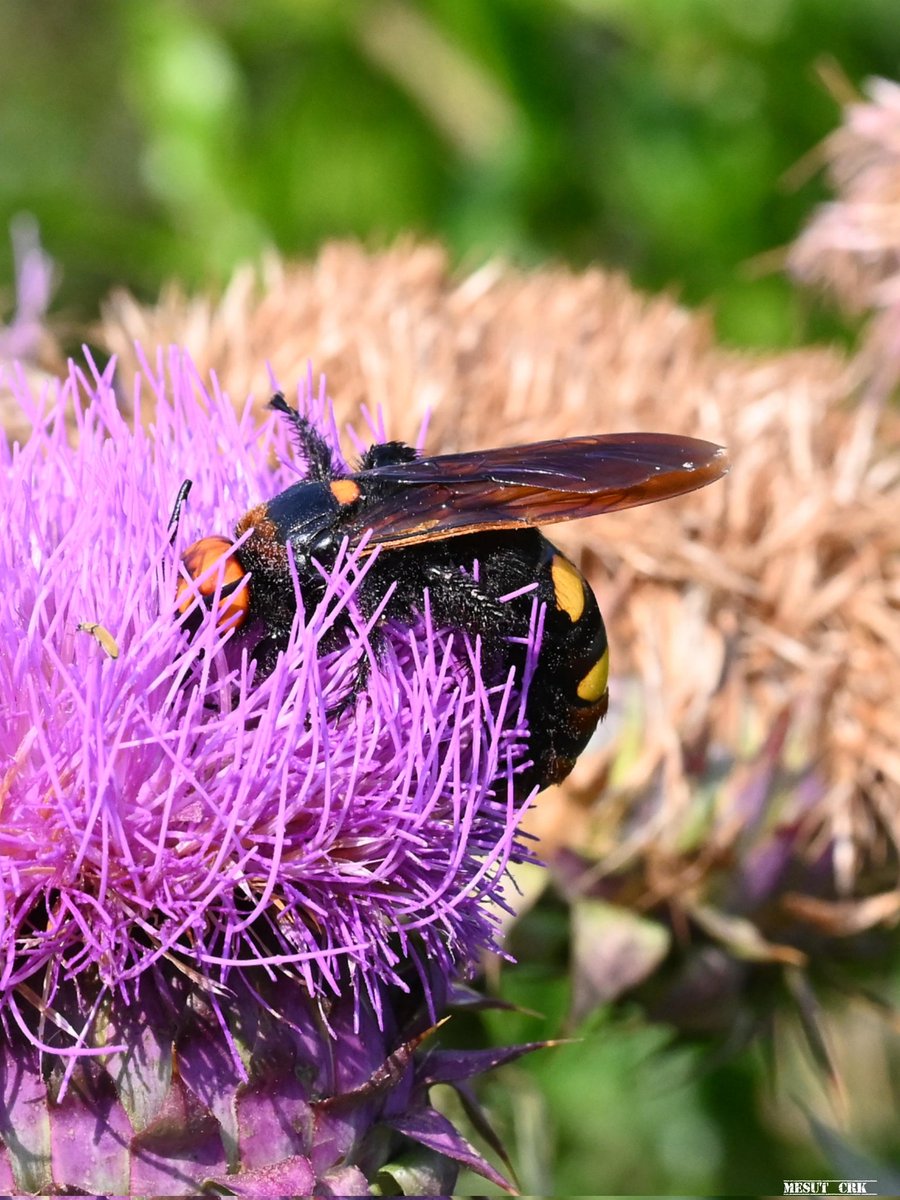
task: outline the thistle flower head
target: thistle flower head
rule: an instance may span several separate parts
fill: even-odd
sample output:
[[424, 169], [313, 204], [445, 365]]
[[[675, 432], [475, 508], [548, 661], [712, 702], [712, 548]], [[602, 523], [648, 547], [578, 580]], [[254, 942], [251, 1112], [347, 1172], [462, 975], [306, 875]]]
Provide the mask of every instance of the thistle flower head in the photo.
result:
[[[263, 1015], [288, 1002], [294, 1042], [310, 1022], [320, 1045], [340, 1032], [343, 1047], [354, 1030], [397, 1031], [397, 992], [426, 993], [434, 1017], [449, 979], [494, 945], [501, 886], [509, 859], [522, 858], [513, 770], [523, 756], [522, 681], [484, 677], [477, 644], [459, 631], [433, 629], [426, 600], [413, 628], [395, 625], [375, 648], [353, 600], [366, 563], [345, 547], [316, 607], [299, 611], [286, 650], [265, 679], [255, 670], [251, 641], [208, 618], [191, 638], [175, 610], [180, 551], [197, 536], [231, 529], [240, 514], [297, 478], [286, 431], [274, 415], [263, 423], [205, 387], [185, 355], [174, 352], [144, 374], [135, 392], [133, 428], [120, 415], [111, 371], [70, 369], [67, 379], [34, 397], [20, 374], [10, 381], [34, 429], [26, 444], [0, 446], [0, 480], [6, 523], [0, 543], [0, 712], [0, 984], [7, 1076], [14, 1046], [38, 1069], [39, 1053], [68, 1064], [56, 1086], [62, 1098], [74, 1076], [82, 1098], [98, 1055], [124, 1053], [145, 1026], [162, 1047], [174, 1014], [191, 1008], [196, 1016], [167, 1079], [191, 1089], [197, 1041], [215, 1058], [196, 1026], [207, 1022], [236, 1086], [255, 1077], [247, 1062], [258, 1051], [259, 1022], [235, 1021], [257, 998]], [[185, 477], [194, 485], [173, 539], [168, 520], [173, 501]], [[341, 1070], [355, 1088], [368, 1077], [353, 1053]], [[359, 695], [352, 692], [361, 655], [369, 661], [369, 680]], [[349, 632], [339, 645], [327, 637], [340, 613]], [[307, 407], [322, 423], [325, 403], [307, 392]]]

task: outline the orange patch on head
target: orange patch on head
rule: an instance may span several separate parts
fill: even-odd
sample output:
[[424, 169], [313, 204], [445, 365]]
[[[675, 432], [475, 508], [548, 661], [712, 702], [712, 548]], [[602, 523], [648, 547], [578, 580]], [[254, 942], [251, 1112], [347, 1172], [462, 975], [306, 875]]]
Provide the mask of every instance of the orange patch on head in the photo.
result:
[[238, 586], [247, 577], [231, 550], [232, 541], [220, 536], [202, 538], [187, 549], [182, 559], [191, 581], [180, 578], [176, 595], [177, 610], [182, 614], [188, 613], [197, 595], [211, 603], [218, 589], [220, 600], [215, 623], [220, 627], [243, 624], [249, 610], [250, 598], [247, 586]]
[[346, 478], [332, 480], [330, 483], [330, 490], [337, 500], [342, 506], [351, 504], [358, 500], [360, 495], [360, 487], [354, 480]]

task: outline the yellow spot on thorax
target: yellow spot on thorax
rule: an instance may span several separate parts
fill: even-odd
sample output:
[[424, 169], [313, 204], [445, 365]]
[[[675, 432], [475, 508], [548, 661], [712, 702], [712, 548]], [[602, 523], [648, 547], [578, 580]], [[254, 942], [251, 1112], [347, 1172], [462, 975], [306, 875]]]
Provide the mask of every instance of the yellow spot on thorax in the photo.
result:
[[551, 564], [551, 574], [557, 607], [568, 615], [574, 624], [582, 617], [585, 605], [584, 583], [580, 573], [563, 555], [554, 555]]
[[585, 675], [577, 686], [577, 696], [585, 702], [592, 703], [598, 702], [607, 690], [609, 671], [609, 653], [608, 648], [594, 665]]
[[346, 478], [335, 479], [330, 482], [330, 489], [340, 505], [348, 505], [353, 503], [360, 497], [360, 489], [358, 484], [354, 480]]

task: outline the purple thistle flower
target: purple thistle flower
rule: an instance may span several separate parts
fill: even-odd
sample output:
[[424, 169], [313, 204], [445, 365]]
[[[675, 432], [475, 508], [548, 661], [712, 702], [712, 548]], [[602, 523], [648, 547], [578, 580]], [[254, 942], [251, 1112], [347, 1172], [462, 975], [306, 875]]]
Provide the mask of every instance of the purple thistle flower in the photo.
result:
[[[242, 413], [202, 382], [186, 355], [174, 350], [145, 371], [134, 398], [134, 429], [118, 413], [112, 367], [71, 368], [67, 379], [34, 397], [20, 373], [7, 380], [35, 430], [25, 445], [0, 445], [5, 532], [0, 540], [0, 864], [0, 981], [2, 1024], [0, 1134], [17, 1129], [51, 1062], [54, 1094], [39, 1119], [46, 1172], [33, 1177], [11, 1150], [0, 1161], [20, 1191], [70, 1185], [108, 1191], [96, 1157], [140, 1134], [144, 1162], [161, 1153], [148, 1128], [162, 1136], [162, 1167], [130, 1172], [129, 1189], [173, 1191], [179, 1151], [158, 1130], [174, 1104], [193, 1131], [188, 1158], [216, 1178], [300, 1156], [303, 1164], [277, 1190], [306, 1191], [329, 1170], [369, 1168], [358, 1135], [375, 1114], [428, 1145], [465, 1158], [427, 1106], [413, 1066], [401, 1073], [411, 1115], [379, 1073], [379, 1063], [425, 1026], [397, 1015], [426, 1007], [433, 1022], [451, 979], [496, 945], [506, 867], [528, 855], [516, 832], [523, 804], [513, 783], [526, 755], [522, 680], [484, 678], [478, 644], [459, 631], [433, 629], [427, 609], [413, 629], [394, 624], [376, 654], [353, 597], [367, 566], [356, 553], [342, 554], [314, 611], [299, 611], [286, 651], [268, 677], [259, 680], [245, 640], [207, 618], [190, 638], [174, 609], [181, 551], [195, 538], [233, 524], [239, 514], [285, 487], [295, 475], [286, 431], [275, 416], [260, 425], [248, 402]], [[254, 1089], [265, 1109], [290, 1092], [303, 1071], [290, 1137], [253, 1139], [234, 1114]], [[320, 1107], [312, 1125], [301, 1118], [319, 1096], [355, 1095], [353, 1130], [323, 1145], [320, 1126], [344, 1122]], [[65, 1129], [80, 1128], [79, 1110], [103, 1116], [94, 1159], [82, 1139], [65, 1174]], [[172, 545], [168, 512], [186, 477], [195, 483]], [[336, 446], [336, 431], [308, 381], [304, 405]], [[348, 617], [347, 645], [324, 652], [323, 640], [340, 613]], [[128, 1138], [110, 1117], [109, 1079], [123, 1105]], [[360, 654], [372, 668], [363, 694], [351, 695]], [[180, 1163], [189, 1191], [204, 1177]]]

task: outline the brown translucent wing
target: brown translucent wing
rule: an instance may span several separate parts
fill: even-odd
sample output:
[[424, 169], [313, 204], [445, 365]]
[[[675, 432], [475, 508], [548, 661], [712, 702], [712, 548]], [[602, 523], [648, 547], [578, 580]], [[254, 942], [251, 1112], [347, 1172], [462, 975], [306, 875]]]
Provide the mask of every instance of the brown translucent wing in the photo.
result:
[[[359, 533], [372, 530], [372, 544], [396, 547], [492, 529], [507, 529], [553, 523], [650, 503], [687, 493], [720, 478], [730, 467], [725, 449], [695, 438], [650, 433], [601, 435], [535, 443], [510, 448], [416, 459], [411, 462], [378, 466], [355, 477], [371, 500], [361, 509]], [[397, 490], [384, 488], [385, 482], [397, 484]]]

